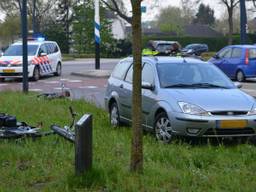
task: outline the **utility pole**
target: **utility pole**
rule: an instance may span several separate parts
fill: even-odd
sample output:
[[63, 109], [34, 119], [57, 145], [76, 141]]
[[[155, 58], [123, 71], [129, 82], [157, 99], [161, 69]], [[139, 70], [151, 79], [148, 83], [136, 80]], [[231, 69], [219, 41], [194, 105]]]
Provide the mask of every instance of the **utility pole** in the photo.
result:
[[32, 8], [33, 6], [32, 11], [32, 24], [33, 34], [37, 33], [36, 26], [36, 0], [33, 0], [33, 3]]
[[246, 11], [245, 0], [240, 0], [240, 43], [242, 44], [246, 44], [247, 39], [246, 35], [247, 21]]
[[26, 93], [27, 93], [29, 88], [28, 85], [28, 58], [27, 51], [28, 53], [27, 42], [27, 34], [28, 36], [27, 27], [27, 0], [23, 0], [22, 3], [22, 35], [23, 57], [23, 88], [23, 92]]
[[100, 21], [99, 8], [100, 8], [99, 4], [99, 0], [95, 0], [95, 29], [95, 69], [100, 69], [100, 44], [101, 40], [100, 35]]

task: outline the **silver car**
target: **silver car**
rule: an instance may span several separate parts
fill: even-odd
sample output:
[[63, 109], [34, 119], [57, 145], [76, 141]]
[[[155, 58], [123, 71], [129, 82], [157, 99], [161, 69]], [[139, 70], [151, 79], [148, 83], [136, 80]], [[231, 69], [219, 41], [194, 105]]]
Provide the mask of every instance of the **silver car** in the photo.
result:
[[[200, 137], [247, 137], [256, 135], [256, 103], [254, 98], [248, 95], [239, 89], [242, 84], [234, 84], [225, 74], [212, 64], [195, 59], [190, 58], [158, 57], [143, 57], [142, 84], [142, 98], [143, 128], [154, 131], [156, 138], [164, 142], [169, 142], [173, 135], [178, 135]], [[105, 97], [105, 105], [110, 114], [110, 121], [113, 126], [117, 126], [121, 123], [130, 123], [132, 118], [132, 89], [133, 59], [130, 57], [120, 61], [114, 69], [108, 81]]]

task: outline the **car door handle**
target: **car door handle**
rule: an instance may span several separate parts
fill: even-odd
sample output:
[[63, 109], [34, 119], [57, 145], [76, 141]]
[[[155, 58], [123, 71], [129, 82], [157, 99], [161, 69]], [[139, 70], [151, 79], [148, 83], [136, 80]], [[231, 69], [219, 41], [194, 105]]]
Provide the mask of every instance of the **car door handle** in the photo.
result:
[[122, 88], [124, 87], [122, 83], [119, 87]]

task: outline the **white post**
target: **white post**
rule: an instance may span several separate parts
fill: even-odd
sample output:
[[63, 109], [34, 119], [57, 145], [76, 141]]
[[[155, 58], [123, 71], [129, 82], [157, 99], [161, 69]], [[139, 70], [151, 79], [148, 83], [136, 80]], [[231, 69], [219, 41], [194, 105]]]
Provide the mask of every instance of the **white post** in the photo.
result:
[[100, 35], [100, 17], [99, 10], [100, 12], [99, 0], [95, 0], [95, 69], [100, 69], [100, 44], [101, 40]]

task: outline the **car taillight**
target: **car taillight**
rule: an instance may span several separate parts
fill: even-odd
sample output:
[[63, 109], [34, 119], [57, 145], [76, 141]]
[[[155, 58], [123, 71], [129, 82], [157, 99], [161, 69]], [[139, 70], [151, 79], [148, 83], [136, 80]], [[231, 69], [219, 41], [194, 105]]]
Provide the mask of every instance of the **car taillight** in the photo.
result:
[[249, 51], [250, 50], [246, 49], [245, 60], [245, 64], [247, 64], [248, 66], [249, 62]]

